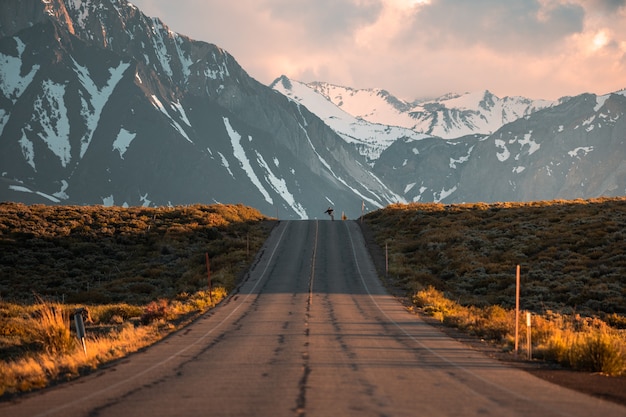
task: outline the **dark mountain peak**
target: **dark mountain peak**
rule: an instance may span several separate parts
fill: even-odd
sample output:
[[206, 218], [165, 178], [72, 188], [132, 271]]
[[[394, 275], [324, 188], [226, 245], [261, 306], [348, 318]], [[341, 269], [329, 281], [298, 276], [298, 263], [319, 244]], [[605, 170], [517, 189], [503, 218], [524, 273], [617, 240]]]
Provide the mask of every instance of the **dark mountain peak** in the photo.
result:
[[482, 108], [486, 110], [490, 110], [496, 103], [497, 97], [488, 90], [485, 90], [483, 98], [478, 105]]
[[330, 203], [354, 216], [364, 200], [369, 207], [381, 207], [398, 197], [369, 171], [362, 156], [316, 116], [250, 77], [229, 53], [215, 45], [193, 40], [170, 30], [163, 22], [146, 16], [125, 0], [79, 1], [8, 0], [1, 5], [6, 9], [25, 7], [18, 13], [2, 15], [2, 22], [11, 21], [0, 40], [0, 187], [0, 200], [28, 201], [73, 202], [78, 204], [157, 205], [223, 202], [247, 204], [269, 214], [279, 213], [280, 217], [307, 217]]
[[290, 79], [285, 75], [281, 75], [281, 76], [277, 78], [270, 84], [270, 88], [272, 88], [272, 89], [279, 84], [281, 84], [285, 90], [291, 90], [292, 88], [292, 84]]

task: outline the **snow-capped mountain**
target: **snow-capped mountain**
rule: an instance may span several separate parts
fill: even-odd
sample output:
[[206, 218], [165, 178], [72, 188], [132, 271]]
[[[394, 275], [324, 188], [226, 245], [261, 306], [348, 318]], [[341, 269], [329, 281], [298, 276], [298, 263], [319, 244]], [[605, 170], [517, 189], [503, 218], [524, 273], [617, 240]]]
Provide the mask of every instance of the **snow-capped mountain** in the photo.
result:
[[[491, 134], [504, 125], [531, 114], [541, 109], [549, 107], [567, 100], [567, 97], [558, 101], [534, 100], [522, 97], [508, 97], [500, 98], [488, 91], [460, 94], [449, 94], [433, 100], [406, 102], [381, 89], [354, 89], [321, 82], [312, 82], [305, 86], [322, 95], [342, 110], [356, 118], [383, 125], [403, 127], [417, 133], [448, 139], [455, 139], [463, 136], [477, 134]], [[302, 92], [300, 97], [306, 97]]]
[[359, 215], [363, 200], [370, 209], [403, 199], [383, 184], [371, 171], [365, 159], [309, 110], [249, 77], [232, 56], [219, 47], [174, 33], [160, 20], [147, 17], [125, 0], [6, 0], [0, 4], [0, 162], [1, 199], [31, 202], [133, 205], [159, 205], [220, 202], [247, 204], [273, 216], [301, 218], [321, 216], [328, 204], [352, 217]]
[[420, 141], [402, 140], [396, 142], [383, 152], [374, 167], [374, 172], [394, 189], [399, 190], [407, 201], [458, 203], [464, 202], [527, 201], [604, 197], [626, 195], [626, 89], [615, 93], [602, 96], [584, 94], [570, 99], [562, 104], [541, 110], [503, 126], [491, 135], [468, 136], [454, 140], [429, 139]]
[[456, 203], [478, 201], [525, 201], [561, 198], [567, 199], [626, 194], [625, 157], [626, 128], [623, 118], [626, 108], [623, 101], [624, 91], [602, 96], [587, 94], [576, 97], [566, 97], [554, 102], [516, 97], [499, 98], [488, 92], [460, 95], [450, 94], [438, 99], [417, 103], [407, 103], [382, 90], [359, 90], [318, 82], [304, 84], [282, 76], [273, 83], [272, 87], [316, 113], [347, 142], [358, 146], [360, 152], [367, 156], [373, 171], [381, 180], [408, 201]]
[[319, 218], [329, 205], [353, 218], [360, 215], [363, 201], [368, 211], [394, 202], [415, 201], [459, 202], [585, 198], [626, 194], [626, 93], [622, 91], [600, 97], [590, 94], [549, 102], [515, 98], [500, 99], [488, 93], [447, 96], [434, 101], [407, 103], [382, 90], [353, 90], [321, 83], [303, 84], [281, 77], [269, 87], [252, 79], [230, 54], [217, 46], [174, 33], [161, 20], [148, 17], [126, 0], [5, 0], [0, 3], [0, 200], [66, 204], [171, 205], [199, 203], [242, 203], [282, 218]]
[[386, 124], [374, 123], [350, 114], [330, 100], [316, 89], [306, 84], [288, 79], [286, 76], [281, 76], [269, 86], [307, 108], [319, 117], [348, 143], [353, 144], [363, 156], [367, 158], [370, 164], [374, 163], [385, 149], [402, 137], [414, 140], [420, 140], [430, 136], [419, 133], [407, 128]]

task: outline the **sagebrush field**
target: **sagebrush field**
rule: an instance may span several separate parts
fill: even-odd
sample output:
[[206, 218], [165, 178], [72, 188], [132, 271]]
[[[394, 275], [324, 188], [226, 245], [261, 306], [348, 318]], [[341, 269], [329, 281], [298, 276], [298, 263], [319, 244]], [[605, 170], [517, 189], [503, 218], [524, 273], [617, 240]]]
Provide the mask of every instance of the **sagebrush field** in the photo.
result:
[[[365, 221], [376, 237], [378, 245], [386, 251], [386, 268], [379, 268], [387, 284], [400, 290], [420, 309], [446, 324], [501, 344], [504, 349], [512, 349], [515, 337], [516, 267], [521, 269], [520, 308], [532, 314], [531, 338], [535, 356], [576, 369], [614, 375], [626, 375], [626, 213], [626, 198], [607, 198], [591, 200], [456, 205], [424, 204], [393, 205], [366, 215]], [[518, 322], [521, 345], [526, 344], [526, 319]]]
[[[118, 358], [152, 343], [211, 308], [233, 289], [270, 232], [273, 223], [257, 211], [240, 205], [224, 205], [151, 208], [132, 208], [89, 206], [50, 206], [1, 203], [0, 212], [0, 397], [45, 386], [54, 380], [72, 378], [105, 362]], [[87, 354], [83, 352], [70, 319], [78, 308], [87, 308]]]
[[607, 317], [613, 314], [626, 315], [626, 198], [522, 203], [473, 204], [454, 205], [426, 204], [393, 205], [367, 215], [365, 219], [376, 233], [379, 246], [389, 249], [389, 273], [408, 293], [430, 285], [446, 293], [461, 304], [478, 306], [499, 305], [506, 307], [514, 307], [516, 264], [521, 266], [521, 290], [522, 308], [540, 313], [547, 310]]

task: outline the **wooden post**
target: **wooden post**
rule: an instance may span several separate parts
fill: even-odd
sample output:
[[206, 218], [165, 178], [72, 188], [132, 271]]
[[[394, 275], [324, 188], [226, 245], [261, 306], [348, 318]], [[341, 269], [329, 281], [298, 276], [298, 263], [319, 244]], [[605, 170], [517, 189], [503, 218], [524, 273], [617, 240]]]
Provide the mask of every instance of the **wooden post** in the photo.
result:
[[385, 242], [385, 276], [388, 277], [389, 264], [388, 259], [388, 242]]
[[209, 257], [208, 252], [205, 252], [206, 265], [207, 269], [208, 281], [208, 288], [210, 301], [212, 302], [212, 288], [211, 275]]
[[517, 265], [516, 272], [516, 297], [515, 304], [516, 302], [515, 319], [515, 355], [519, 354], [518, 353], [519, 341], [519, 308], [520, 286], [520, 265]]

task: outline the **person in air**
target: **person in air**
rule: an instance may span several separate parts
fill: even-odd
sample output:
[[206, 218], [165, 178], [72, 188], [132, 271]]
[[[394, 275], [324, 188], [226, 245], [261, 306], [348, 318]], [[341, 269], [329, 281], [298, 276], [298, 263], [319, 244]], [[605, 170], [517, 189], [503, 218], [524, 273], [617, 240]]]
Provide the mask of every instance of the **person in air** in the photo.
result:
[[334, 220], [333, 210], [332, 207], [328, 207], [328, 209], [324, 212], [327, 213], [331, 218], [331, 220]]

